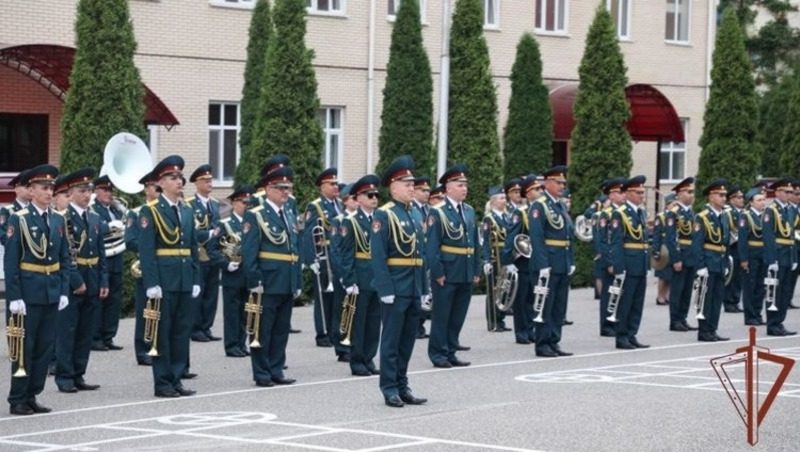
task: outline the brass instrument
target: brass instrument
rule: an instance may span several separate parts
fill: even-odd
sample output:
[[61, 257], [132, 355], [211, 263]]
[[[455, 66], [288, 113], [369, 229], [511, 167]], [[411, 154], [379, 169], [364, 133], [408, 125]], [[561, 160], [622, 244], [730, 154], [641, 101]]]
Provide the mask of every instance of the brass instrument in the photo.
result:
[[74, 226], [72, 222], [69, 218], [70, 217], [69, 210], [67, 208], [62, 212], [57, 212], [64, 217], [68, 250], [70, 258], [71, 266], [74, 267], [77, 265], [77, 258], [81, 247], [85, 238], [85, 231], [80, 244], [76, 243], [74, 236]]
[[8, 320], [8, 324], [6, 328], [6, 334], [8, 342], [8, 349], [9, 359], [12, 363], [17, 362], [17, 370], [13, 373], [12, 377], [26, 377], [24, 356], [25, 342], [25, 334], [24, 321], [25, 315], [22, 313], [12, 313]]
[[[507, 271], [505, 267], [501, 263], [500, 257], [501, 247], [495, 245], [501, 240], [495, 230], [491, 232], [492, 260], [494, 273], [492, 292], [494, 304], [500, 310], [507, 313], [513, 306], [518, 288], [518, 273]], [[487, 277], [487, 283], [493, 278]], [[495, 309], [491, 309], [493, 317]], [[488, 311], [489, 307], [487, 307], [487, 315]]]
[[259, 339], [260, 323], [263, 310], [262, 301], [262, 294], [251, 292], [246, 303], [245, 302], [244, 310], [246, 314], [245, 328], [246, 334], [252, 336], [253, 338], [249, 345], [252, 348], [260, 348], [261, 346]]
[[240, 235], [234, 232], [228, 221], [223, 222], [226, 234], [219, 238], [220, 253], [224, 256], [231, 262], [235, 262], [239, 263], [242, 261], [241, 248], [241, 243], [242, 241]]
[[133, 278], [138, 279], [142, 277], [141, 262], [138, 258], [131, 265], [130, 269], [130, 273]]
[[151, 342], [151, 348], [146, 355], [156, 357], [160, 355], [159, 354], [157, 349], [158, 345], [158, 330], [161, 314], [161, 298], [149, 298], [147, 301], [143, 311], [144, 325], [144, 342]]
[[546, 298], [549, 292], [549, 275], [542, 277], [538, 277], [537, 285], [533, 288], [534, 295], [533, 310], [539, 313], [537, 315], [534, 319], [534, 322], [539, 323], [544, 323], [543, 314]]
[[583, 215], [579, 215], [575, 220], [574, 229], [574, 233], [575, 237], [584, 242], [591, 242], [593, 239], [593, 229], [594, 218], [587, 218]]
[[532, 250], [532, 246], [531, 241], [529, 236], [525, 234], [518, 234], [514, 239], [514, 246], [515, 252], [513, 258], [514, 261], [519, 257], [531, 258]]
[[764, 283], [766, 291], [765, 296], [765, 302], [768, 306], [766, 311], [777, 311], [779, 310], [776, 303], [776, 299], [777, 289], [779, 282], [776, 270], [768, 270], [767, 275], [764, 279]]
[[696, 319], [701, 320], [705, 320], [704, 312], [703, 313], [708, 284], [708, 276], [703, 276], [697, 275], [694, 281], [692, 291], [692, 301], [696, 308], [697, 312]]
[[731, 283], [735, 269], [733, 258], [733, 257], [729, 255], [728, 258], [725, 276], [724, 279], [724, 286], [728, 286]]
[[351, 346], [351, 341], [352, 329], [354, 317], [356, 310], [356, 302], [358, 295], [357, 293], [353, 293], [346, 295], [342, 304], [342, 310], [339, 330], [341, 338], [340, 343], [344, 346]]
[[612, 284], [608, 289], [609, 296], [607, 310], [610, 315], [605, 318], [610, 322], [616, 323], [617, 319], [616, 315], [623, 291], [623, 287], [626, 276], [626, 272], [624, 272], [620, 275], [615, 277]]
[[[325, 270], [328, 277], [328, 283], [324, 291], [324, 292], [329, 293], [333, 292], [333, 287], [332, 283], [333, 279], [333, 275], [330, 263], [330, 256], [328, 240], [326, 234], [324, 224], [322, 218], [317, 218], [317, 224], [312, 229], [312, 233], [315, 249], [316, 262], [320, 264], [325, 263]], [[317, 274], [318, 281], [319, 283], [319, 274]]]

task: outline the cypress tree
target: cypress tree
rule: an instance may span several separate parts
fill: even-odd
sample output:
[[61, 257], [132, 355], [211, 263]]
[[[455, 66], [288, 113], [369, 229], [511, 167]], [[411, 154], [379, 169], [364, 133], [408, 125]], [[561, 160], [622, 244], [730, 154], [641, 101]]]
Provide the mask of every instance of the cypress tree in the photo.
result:
[[418, 0], [404, 0], [400, 4], [392, 32], [389, 59], [387, 69], [386, 84], [383, 91], [383, 108], [381, 116], [382, 123], [379, 136], [379, 159], [375, 170], [379, 175], [398, 156], [408, 154], [413, 157], [419, 174], [429, 174], [434, 170], [432, 80], [430, 62], [423, 46]]
[[789, 110], [793, 90], [794, 78], [789, 74], [785, 74], [778, 83], [768, 91], [763, 94], [760, 100], [760, 111], [759, 140], [762, 151], [761, 176], [778, 177], [785, 173], [780, 165], [781, 150], [781, 141], [774, 138], [784, 136], [784, 131], [789, 123]]
[[538, 172], [548, 167], [552, 161], [552, 145], [553, 135], [552, 112], [549, 100], [549, 92], [542, 79], [542, 63], [538, 43], [530, 33], [525, 33], [519, 41], [511, 74], [511, 95], [509, 103], [509, 115], [504, 134], [504, 173], [508, 178], [532, 171]]
[[470, 184], [467, 201], [479, 212], [483, 210], [488, 187], [500, 183], [502, 168], [498, 134], [496, 89], [493, 81], [487, 45], [483, 33], [483, 14], [480, 0], [457, 0], [450, 37], [451, 72], [449, 106], [449, 161], [465, 163], [470, 171]]
[[126, 131], [145, 139], [146, 133], [144, 121], [144, 88], [133, 60], [136, 44], [127, 0], [80, 0], [77, 7], [76, 30], [76, 52], [62, 118], [61, 171], [65, 173], [89, 166], [99, 169], [102, 165], [104, 145], [116, 133]]
[[235, 173], [235, 179], [237, 186], [246, 183], [252, 184], [257, 182], [260, 169], [268, 156], [263, 147], [259, 148], [251, 146], [252, 139], [259, 122], [263, 122], [264, 116], [259, 113], [259, 107], [262, 101], [262, 87], [265, 77], [265, 60], [270, 39], [273, 34], [273, 28], [269, 0], [258, 0], [253, 12], [250, 24], [248, 45], [241, 104], [241, 129], [239, 142], [241, 153], [241, 158]]
[[778, 176], [789, 175], [795, 177], [800, 176], [800, 75], [796, 71], [793, 76], [789, 77], [789, 100], [787, 108], [787, 114], [784, 120], [785, 122], [779, 155], [779, 170], [773, 175]]
[[[568, 176], [572, 198], [573, 212], [582, 212], [596, 197], [600, 183], [610, 177], [628, 176], [632, 165], [631, 140], [625, 126], [630, 114], [624, 91], [627, 83], [626, 68], [619, 46], [613, 21], [602, 3], [597, 9], [586, 39], [585, 49], [579, 69], [579, 86], [574, 106], [575, 127], [571, 136], [571, 163]], [[572, 281], [573, 285], [587, 285], [590, 280], [592, 252], [588, 244], [580, 242], [576, 248], [577, 272]]]
[[[723, 177], [740, 186], [750, 186], [755, 180], [757, 170], [761, 165], [761, 152], [757, 137], [758, 102], [750, 64], [744, 43], [744, 35], [733, 8], [727, 8], [724, 13], [717, 35], [713, 57], [711, 76], [712, 84], [704, 115], [704, 129], [699, 143], [702, 148], [699, 161], [698, 186], [702, 187], [713, 179]], [[698, 196], [698, 205], [702, 200]]]
[[290, 156], [297, 183], [294, 192], [300, 206], [316, 197], [316, 189], [312, 182], [321, 171], [321, 154], [323, 146], [322, 129], [317, 117], [319, 106], [315, 74], [312, 64], [313, 52], [305, 47], [306, 9], [305, 0], [276, 0], [273, 17], [275, 33], [269, 44], [264, 77], [263, 100], [260, 112], [264, 117], [263, 127], [258, 128], [252, 142], [252, 147], [265, 150], [265, 156], [281, 152]]

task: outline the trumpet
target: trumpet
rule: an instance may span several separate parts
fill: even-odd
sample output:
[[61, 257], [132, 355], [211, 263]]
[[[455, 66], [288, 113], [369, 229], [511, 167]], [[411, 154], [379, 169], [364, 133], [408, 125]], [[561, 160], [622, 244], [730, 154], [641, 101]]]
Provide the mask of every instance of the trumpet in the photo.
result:
[[161, 314], [160, 310], [161, 306], [161, 298], [150, 298], [147, 301], [143, 311], [144, 325], [144, 342], [151, 342], [151, 349], [147, 352], [148, 356], [155, 357], [160, 356], [157, 349], [158, 345], [158, 330]]
[[[329, 247], [324, 225], [322, 218], [317, 218], [317, 224], [312, 229], [312, 236], [314, 241], [316, 261], [321, 264], [324, 260], [325, 265], [325, 269], [327, 276], [328, 283], [324, 291], [324, 292], [329, 293], [333, 292], [333, 287], [332, 283], [333, 279], [333, 274], [331, 269]], [[317, 274], [318, 283], [321, 283], [319, 274]]]
[[262, 301], [262, 294], [251, 292], [246, 303], [245, 302], [244, 310], [246, 314], [245, 328], [246, 334], [252, 336], [253, 338], [249, 345], [252, 348], [260, 348], [261, 346], [259, 339], [260, 323], [263, 310]]
[[342, 307], [341, 319], [339, 329], [340, 334], [342, 338], [340, 341], [341, 345], [346, 346], [351, 346], [351, 341], [352, 329], [354, 317], [356, 310], [356, 302], [358, 294], [356, 293], [352, 293], [345, 296]]
[[17, 370], [13, 373], [12, 377], [26, 377], [24, 357], [25, 341], [24, 314], [20, 313], [12, 313], [8, 320], [8, 324], [6, 328], [6, 334], [8, 342], [8, 349], [9, 359], [12, 363], [17, 362]]
[[537, 316], [534, 318], [534, 322], [539, 323], [544, 323], [543, 314], [546, 298], [549, 292], [549, 275], [543, 277], [539, 277], [536, 285], [533, 290], [534, 293], [533, 310], [538, 312]]
[[696, 307], [697, 312], [696, 319], [701, 320], [705, 320], [704, 312], [704, 307], [707, 290], [708, 277], [697, 275], [694, 281], [692, 291], [692, 300]]
[[138, 259], [131, 264], [130, 269], [130, 273], [133, 278], [138, 279], [142, 277], [141, 263], [142, 262]]
[[766, 291], [765, 297], [765, 301], [768, 306], [767, 309], [769, 311], [777, 311], [779, 310], [776, 303], [776, 298], [777, 288], [779, 283], [776, 270], [768, 270], [767, 275], [764, 279], [764, 283]]
[[626, 276], [626, 272], [624, 272], [620, 275], [615, 277], [612, 284], [608, 290], [609, 295], [607, 311], [610, 315], [605, 319], [611, 322], [617, 322], [616, 314], [623, 291], [623, 287]]

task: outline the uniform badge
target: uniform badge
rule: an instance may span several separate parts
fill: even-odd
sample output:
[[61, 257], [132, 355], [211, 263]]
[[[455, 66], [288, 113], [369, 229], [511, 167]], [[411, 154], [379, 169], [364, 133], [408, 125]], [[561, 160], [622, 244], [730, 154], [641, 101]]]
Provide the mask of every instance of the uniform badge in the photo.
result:
[[127, 221], [127, 227], [129, 228], [133, 227], [134, 220], [133, 217], [129, 217]]
[[221, 230], [219, 226], [218, 226], [214, 228], [214, 234], [215, 236], [219, 236], [221, 232]]
[[372, 225], [372, 229], [374, 233], [378, 233], [381, 229], [381, 222], [378, 220], [373, 220]]
[[659, 227], [660, 225], [660, 219], [658, 218], [657, 217], [654, 221], [654, 225], [655, 227]]
[[142, 229], [146, 229], [148, 227], [148, 223], [149, 223], [146, 217], [144, 216], [143, 215], [140, 219], [140, 226]]
[[667, 226], [673, 226], [674, 222], [674, 219], [672, 217], [668, 217], [667, 220]]
[[697, 232], [699, 232], [701, 229], [701, 225], [699, 223], [695, 223], [694, 227], [694, 231]]
[[4, 225], [6, 223], [7, 217], [4, 215], [0, 215], [0, 225]]
[[244, 222], [242, 225], [242, 230], [244, 234], [246, 234], [250, 231], [251, 227], [251, 224], [248, 222]]
[[601, 216], [599, 224], [601, 228], [605, 228], [607, 225], [607, 219]]
[[427, 219], [427, 225], [428, 227], [432, 226], [435, 222], [435, 218], [431, 215], [429, 215]]
[[489, 230], [489, 224], [485, 222], [482, 225], [482, 227], [483, 231], [488, 232]]
[[512, 224], [517, 224], [520, 220], [519, 214], [514, 214], [512, 218]]
[[612, 228], [615, 229], [619, 227], [619, 219], [616, 219], [616, 218], [612, 220]]
[[344, 237], [348, 236], [347, 235], [347, 229], [345, 226], [341, 226], [339, 231], [341, 236]]
[[305, 213], [305, 221], [309, 221], [311, 217], [311, 212], [310, 210]]
[[746, 226], [746, 219], [743, 217], [742, 217], [739, 222], [739, 227], [741, 227], [742, 228]]
[[761, 218], [763, 218], [763, 223], [769, 223], [770, 219], [769, 221], [770, 216], [769, 215], [765, 215]]
[[13, 225], [9, 225], [7, 228], [7, 229], [6, 233], [8, 238], [12, 237], [15, 231], [15, 229]]
[[540, 213], [538, 209], [532, 209], [532, 214], [533, 218], [539, 218]]

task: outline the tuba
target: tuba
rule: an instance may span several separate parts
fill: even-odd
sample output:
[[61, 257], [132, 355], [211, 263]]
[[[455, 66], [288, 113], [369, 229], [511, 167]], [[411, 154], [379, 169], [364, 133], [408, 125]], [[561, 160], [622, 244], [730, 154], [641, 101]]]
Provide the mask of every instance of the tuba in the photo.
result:
[[584, 242], [591, 242], [593, 239], [593, 230], [592, 230], [594, 221], [593, 218], [587, 218], [583, 215], [579, 215], [575, 220], [574, 227], [574, 233], [575, 237]]
[[16, 314], [12, 313], [8, 318], [8, 324], [6, 328], [6, 334], [8, 342], [8, 350], [9, 360], [13, 363], [17, 362], [17, 369], [12, 376], [18, 378], [27, 376], [25, 369], [24, 353], [25, 349], [25, 334], [24, 321], [25, 315], [21, 313]]
[[615, 276], [612, 284], [608, 289], [609, 296], [608, 301], [607, 311], [610, 315], [605, 319], [613, 323], [617, 322], [616, 314], [623, 291], [623, 287], [626, 276], [626, 272], [623, 272], [619, 277]]
[[144, 325], [144, 342], [151, 342], [151, 348], [146, 355], [153, 357], [160, 356], [157, 349], [158, 345], [158, 330], [161, 314], [160, 310], [161, 306], [161, 298], [150, 298], [147, 301], [143, 311]]
[[241, 238], [238, 234], [234, 232], [228, 221], [223, 222], [226, 234], [220, 237], [219, 240], [220, 252], [231, 262], [242, 262], [241, 247]]
[[776, 270], [768, 270], [767, 275], [764, 279], [765, 291], [765, 302], [768, 306], [766, 311], [770, 311], [774, 312], [779, 310], [776, 303], [776, 299], [777, 289], [779, 282]]
[[494, 305], [500, 310], [507, 313], [513, 306], [518, 288], [518, 274], [514, 272], [508, 272], [505, 267], [501, 264], [500, 257], [501, 247], [495, 245], [499, 242], [499, 237], [495, 231], [492, 231], [491, 239], [492, 251], [492, 256], [495, 272], [493, 292]]

